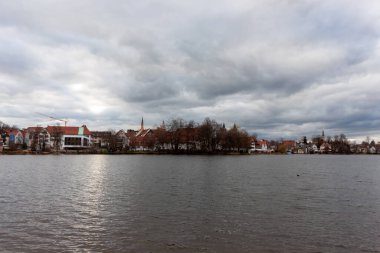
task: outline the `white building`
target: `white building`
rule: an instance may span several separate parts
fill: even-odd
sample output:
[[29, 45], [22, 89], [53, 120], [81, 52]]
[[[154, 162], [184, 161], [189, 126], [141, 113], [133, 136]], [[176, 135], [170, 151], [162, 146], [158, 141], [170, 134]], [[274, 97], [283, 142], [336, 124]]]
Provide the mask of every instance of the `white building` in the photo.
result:
[[[84, 125], [80, 127], [66, 126], [49, 126], [46, 128], [50, 135], [50, 141], [52, 149], [55, 145], [59, 145], [59, 149], [64, 150], [77, 149], [75, 150], [82, 149], [86, 149], [91, 147], [91, 131], [86, 127], [88, 126]], [[60, 138], [60, 141], [56, 140], [56, 138]]]

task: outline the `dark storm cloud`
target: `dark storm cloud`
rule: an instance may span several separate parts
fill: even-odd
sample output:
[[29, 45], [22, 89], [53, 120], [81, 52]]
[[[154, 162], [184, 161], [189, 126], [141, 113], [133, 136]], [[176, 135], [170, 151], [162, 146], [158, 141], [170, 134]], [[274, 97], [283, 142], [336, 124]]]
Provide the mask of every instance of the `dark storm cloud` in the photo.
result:
[[147, 125], [157, 124], [171, 116], [202, 121], [206, 115], [231, 125], [236, 122], [250, 131], [259, 133], [263, 136], [283, 136], [294, 137], [317, 134], [323, 127], [333, 133], [341, 131], [360, 137], [367, 131], [374, 135], [380, 118], [377, 98], [380, 94], [379, 56], [380, 6], [374, 1], [353, 2], [349, 1], [228, 1], [220, 0], [181, 2], [169, 0], [155, 1], [115, 1], [111, 4], [101, 1], [58, 1], [42, 1], [10, 1], [0, 3], [0, 52], [1, 120], [11, 120], [20, 125], [32, 125], [37, 117], [31, 113], [37, 111], [71, 119], [73, 124], [87, 123], [95, 128], [123, 127], [127, 128], [137, 126], [142, 115]]

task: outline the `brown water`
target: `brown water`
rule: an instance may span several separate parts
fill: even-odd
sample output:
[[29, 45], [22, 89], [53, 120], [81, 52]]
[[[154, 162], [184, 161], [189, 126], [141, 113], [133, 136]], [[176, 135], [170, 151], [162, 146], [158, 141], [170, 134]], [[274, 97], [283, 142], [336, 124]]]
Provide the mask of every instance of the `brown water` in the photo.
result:
[[19, 252], [65, 252], [69, 251], [106, 252], [315, 252], [380, 252], [380, 156], [192, 156], [106, 156], [98, 155], [74, 156], [0, 156], [0, 251]]

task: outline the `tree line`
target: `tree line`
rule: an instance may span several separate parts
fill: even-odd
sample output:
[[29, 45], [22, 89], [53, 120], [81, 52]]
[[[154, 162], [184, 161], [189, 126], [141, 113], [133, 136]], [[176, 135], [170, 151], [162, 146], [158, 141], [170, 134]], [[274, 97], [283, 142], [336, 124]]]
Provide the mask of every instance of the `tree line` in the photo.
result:
[[141, 145], [149, 149], [158, 151], [185, 152], [207, 152], [211, 153], [227, 151], [234, 151], [241, 152], [250, 147], [252, 138], [245, 130], [234, 124], [232, 128], [226, 129], [225, 125], [207, 117], [202, 123], [197, 123], [194, 121], [186, 121], [181, 118], [176, 118], [172, 119], [166, 123], [163, 122], [160, 126], [153, 130], [152, 133], [144, 137], [142, 141], [138, 136], [131, 136], [129, 145], [131, 149]]

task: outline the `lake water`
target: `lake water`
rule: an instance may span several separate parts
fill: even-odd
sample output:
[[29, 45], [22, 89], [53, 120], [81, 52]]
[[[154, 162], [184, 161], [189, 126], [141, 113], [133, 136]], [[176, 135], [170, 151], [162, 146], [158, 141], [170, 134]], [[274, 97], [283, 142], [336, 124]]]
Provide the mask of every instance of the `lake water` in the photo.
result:
[[293, 252], [380, 252], [380, 156], [316, 156], [302, 155], [278, 156], [173, 156], [138, 155], [132, 156], [78, 155], [62, 156], [0, 156], [0, 250], [7, 252], [57, 252], [61, 251], [114, 252]]

